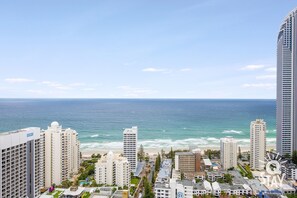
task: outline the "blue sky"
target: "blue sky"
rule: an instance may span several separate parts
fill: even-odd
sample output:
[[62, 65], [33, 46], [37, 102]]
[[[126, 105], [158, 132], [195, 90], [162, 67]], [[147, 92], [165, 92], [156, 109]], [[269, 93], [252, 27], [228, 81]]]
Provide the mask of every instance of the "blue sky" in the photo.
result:
[[296, 2], [289, 0], [274, 1], [268, 0], [190, 0], [182, 1], [178, 0], [116, 1], [112, 0], [98, 1], [0, 1], [0, 98], [7, 98], [275, 98], [276, 39], [280, 25], [286, 15], [297, 6]]

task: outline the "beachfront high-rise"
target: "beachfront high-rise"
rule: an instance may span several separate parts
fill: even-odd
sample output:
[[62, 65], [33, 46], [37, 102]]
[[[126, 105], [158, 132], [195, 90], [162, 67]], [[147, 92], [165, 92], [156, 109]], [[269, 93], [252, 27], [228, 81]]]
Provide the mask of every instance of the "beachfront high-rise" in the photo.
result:
[[264, 168], [264, 164], [266, 152], [266, 123], [265, 121], [261, 119], [257, 119], [256, 121], [252, 121], [250, 125], [250, 167], [255, 170], [263, 170]]
[[221, 163], [224, 170], [227, 170], [231, 168], [235, 168], [237, 165], [237, 142], [234, 138], [230, 137], [225, 137], [227, 138], [221, 138], [220, 143], [220, 153]]
[[138, 129], [135, 125], [134, 127], [125, 129], [123, 133], [123, 150], [124, 158], [125, 156], [128, 160], [131, 166], [131, 171], [134, 172], [136, 171], [137, 165], [137, 143]]
[[62, 129], [58, 122], [52, 122], [48, 129], [44, 131], [45, 141], [45, 187], [49, 187], [53, 184], [60, 185], [64, 181], [70, 179], [72, 175], [78, 173], [80, 162], [80, 150], [79, 148], [80, 144], [77, 136], [77, 132], [74, 130], [69, 128], [67, 129]]
[[287, 16], [282, 24], [278, 35], [277, 44], [277, 151], [282, 155], [289, 154], [291, 155], [294, 150], [297, 150], [297, 57], [297, 45], [296, 41], [297, 37], [297, 9], [295, 9]]
[[40, 132], [40, 128], [28, 128], [10, 132], [0, 133], [0, 179], [0, 197], [11, 197], [34, 198], [40, 196], [40, 190], [43, 186], [44, 178], [43, 173], [43, 149], [42, 136]]

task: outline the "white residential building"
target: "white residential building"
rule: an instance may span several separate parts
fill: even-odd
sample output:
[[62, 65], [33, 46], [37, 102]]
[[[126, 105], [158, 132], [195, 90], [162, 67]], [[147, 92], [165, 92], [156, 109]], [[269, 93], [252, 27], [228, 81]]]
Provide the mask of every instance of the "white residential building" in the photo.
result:
[[95, 179], [97, 184], [118, 185], [116, 186], [122, 187], [126, 186], [129, 187], [131, 174], [130, 164], [127, 159], [128, 158], [122, 157], [118, 157], [113, 154], [114, 153], [110, 151], [107, 155], [103, 157], [96, 163], [95, 172]]
[[212, 188], [210, 182], [206, 181], [206, 180], [202, 182], [198, 183], [188, 180], [181, 180], [171, 179], [170, 182], [166, 182], [164, 183], [160, 182], [156, 182], [154, 188], [155, 197], [158, 198], [170, 198], [175, 197], [192, 198], [194, 194], [195, 195], [197, 196], [210, 195], [212, 192]]
[[281, 25], [279, 33], [277, 39], [277, 111], [276, 115], [277, 129], [277, 152], [283, 156], [287, 154], [292, 155], [293, 151], [297, 149], [297, 81], [297, 60], [296, 62], [297, 48], [296, 40], [297, 34], [297, 7], [294, 10], [290, 12]]
[[138, 129], [135, 125], [134, 127], [125, 129], [123, 133], [123, 149], [124, 157], [126, 157], [130, 163], [132, 172], [135, 172], [137, 167], [137, 145]]
[[247, 184], [239, 185], [231, 185], [224, 183], [213, 182], [212, 185], [213, 191], [213, 195], [217, 197], [221, 197], [220, 196], [224, 191], [225, 195], [231, 196], [229, 195], [241, 196], [248, 195], [252, 195], [252, 190]]
[[10, 132], [0, 133], [0, 197], [6, 198], [7, 197], [34, 198], [40, 196], [40, 190], [43, 186], [44, 182], [43, 171], [44, 166], [43, 163], [44, 159], [43, 152], [43, 138], [40, 132], [40, 128], [28, 128]]
[[76, 131], [70, 128], [66, 129], [62, 129], [58, 122], [52, 122], [48, 129], [44, 131], [45, 141], [45, 186], [49, 187], [53, 184], [60, 185], [64, 181], [70, 179], [72, 175], [78, 173], [79, 168], [80, 164], [80, 148], [79, 150], [80, 144], [77, 135], [78, 135]]
[[226, 170], [233, 167], [235, 168], [237, 165], [237, 141], [231, 137], [225, 137], [227, 138], [222, 138], [220, 141], [220, 147], [221, 163], [224, 170]]
[[266, 123], [265, 121], [261, 119], [257, 119], [256, 121], [252, 121], [250, 127], [250, 167], [255, 170], [263, 170], [264, 168], [265, 162], [264, 164], [266, 152]]
[[154, 190], [155, 196], [157, 198], [171, 198], [171, 190], [169, 182], [167, 183], [156, 182], [154, 186]]

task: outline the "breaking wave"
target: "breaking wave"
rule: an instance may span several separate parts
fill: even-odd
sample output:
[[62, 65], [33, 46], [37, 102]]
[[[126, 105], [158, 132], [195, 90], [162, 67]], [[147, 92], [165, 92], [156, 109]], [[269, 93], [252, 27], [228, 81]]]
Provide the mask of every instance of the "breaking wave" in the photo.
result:
[[[191, 147], [204, 148], [219, 148], [220, 146], [220, 140], [219, 138], [211, 137], [205, 137], [207, 138], [201, 137], [203, 138], [191, 138], [179, 140], [165, 139], [140, 140], [138, 142], [138, 147], [142, 144], [144, 148], [152, 149], [171, 148], [171, 147], [176, 148], [187, 148]], [[117, 142], [99, 142], [85, 143], [81, 143], [81, 149], [84, 150], [109, 150], [116, 149], [114, 150], [122, 149], [123, 145], [123, 142], [119, 141], [115, 141]], [[250, 139], [246, 138], [247, 139], [235, 139], [238, 141], [238, 145], [241, 146], [248, 147], [250, 143]], [[276, 138], [266, 138], [267, 146], [274, 146], [276, 143]]]

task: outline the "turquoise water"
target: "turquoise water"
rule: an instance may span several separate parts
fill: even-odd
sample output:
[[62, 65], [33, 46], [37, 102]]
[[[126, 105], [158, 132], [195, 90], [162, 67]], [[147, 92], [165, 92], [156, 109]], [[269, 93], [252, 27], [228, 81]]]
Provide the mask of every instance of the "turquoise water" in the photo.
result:
[[249, 126], [251, 121], [260, 118], [264, 119], [267, 123], [267, 144], [271, 145], [275, 144], [276, 131], [275, 122], [276, 107], [275, 100], [185, 100], [169, 99], [171, 100], [131, 99], [0, 99], [0, 132], [8, 131], [33, 126], [40, 127], [44, 129], [53, 121], [58, 121], [65, 128], [69, 127], [75, 129], [79, 134], [82, 149], [116, 149], [122, 147], [122, 132], [123, 128], [134, 126], [138, 126], [139, 130], [139, 144], [143, 144], [146, 148], [162, 148], [174, 146], [197, 146], [201, 147], [218, 146], [219, 138], [227, 136], [233, 136], [239, 140], [239, 144], [244, 145], [249, 143]]

